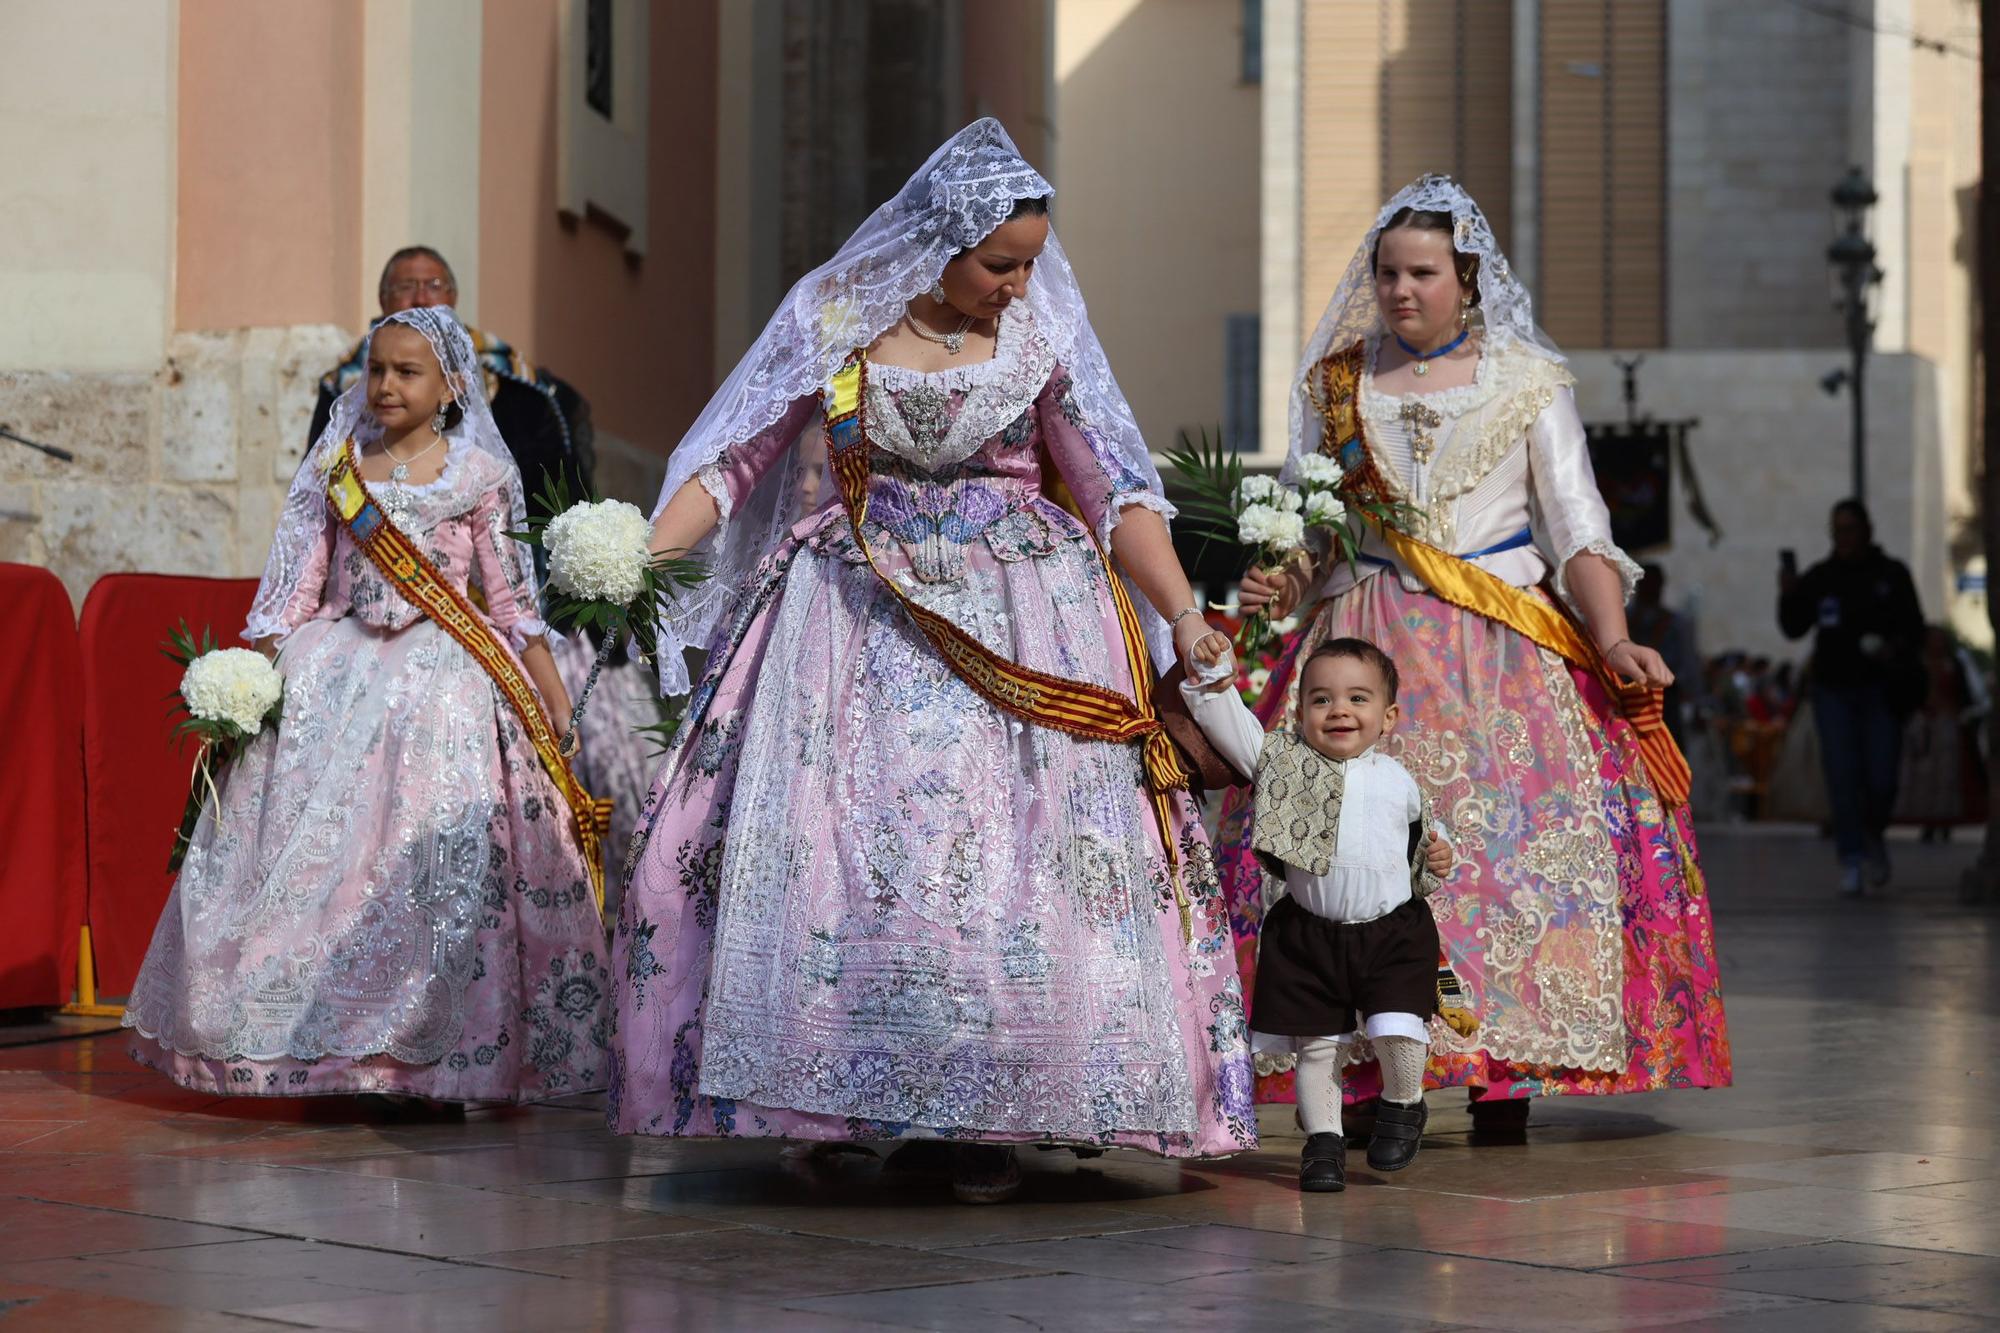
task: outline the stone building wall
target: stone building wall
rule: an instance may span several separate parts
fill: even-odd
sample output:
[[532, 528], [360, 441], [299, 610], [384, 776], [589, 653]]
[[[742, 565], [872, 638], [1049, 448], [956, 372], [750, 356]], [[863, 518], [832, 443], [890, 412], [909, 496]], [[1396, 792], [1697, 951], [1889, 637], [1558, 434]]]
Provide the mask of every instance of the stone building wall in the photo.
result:
[[[77, 461], [64, 463], [0, 439], [0, 560], [44, 565], [59, 574], [77, 606], [98, 577], [114, 571], [241, 577], [261, 574], [278, 512], [305, 449], [319, 378], [347, 352], [353, 335], [328, 325], [175, 335], [166, 363], [152, 374], [0, 371], [0, 423], [30, 439], [73, 451]], [[597, 487], [650, 511], [664, 472], [665, 458], [599, 431]]]
[[65, 464], [9, 442], [0, 454], [0, 559], [44, 565], [59, 574], [78, 606], [91, 585], [105, 572], [135, 571], [233, 577], [260, 573], [282, 499], [305, 446], [319, 376], [345, 352], [350, 335], [330, 325], [175, 335], [164, 364], [152, 373], [0, 371], [0, 423], [39, 442], [72, 450], [77, 461]]
[[1667, 343], [1674, 348], [1836, 347], [1845, 341], [1831, 302], [1825, 251], [1833, 226], [1828, 192], [1856, 156], [1850, 133], [1857, 58], [1853, 29], [1800, 6], [1720, 0], [1678, 0], [1668, 6], [1667, 173], [1668, 275]]
[[[1786, 644], [1775, 623], [1778, 552], [1792, 547], [1804, 568], [1828, 554], [1828, 511], [1848, 493], [1851, 437], [1848, 400], [1826, 396], [1817, 382], [1831, 355], [1821, 351], [1687, 352], [1648, 352], [1639, 371], [1640, 411], [1662, 420], [1699, 419], [1689, 447], [1705, 499], [1724, 536], [1714, 545], [1686, 511], [1686, 494], [1677, 475], [1672, 498], [1672, 544], [1664, 553], [1635, 553], [1665, 569], [1669, 604], [1695, 609], [1701, 648], [1706, 654], [1736, 648], [1788, 658], [1803, 657], [1807, 644]], [[1940, 377], [1935, 366], [1920, 356], [1898, 354], [1875, 357], [1869, 371], [1870, 504], [1883, 547], [1910, 566], [1928, 619], [1950, 621], [1978, 642], [1990, 637], [1963, 596], [1954, 593], [1942, 476]], [[1580, 412], [1586, 422], [1623, 420], [1622, 379], [1611, 352], [1576, 352], [1571, 355]]]

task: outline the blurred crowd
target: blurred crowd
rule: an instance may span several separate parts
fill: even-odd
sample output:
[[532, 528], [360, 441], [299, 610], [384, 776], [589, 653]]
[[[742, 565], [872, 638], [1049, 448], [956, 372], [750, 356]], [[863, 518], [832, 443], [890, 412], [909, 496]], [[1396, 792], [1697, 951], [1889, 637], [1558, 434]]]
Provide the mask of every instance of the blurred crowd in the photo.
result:
[[[1673, 716], [1695, 772], [1695, 804], [1709, 819], [1802, 821], [1825, 825], [1830, 817], [1811, 699], [1809, 661], [1784, 661], [1734, 650], [1712, 655], [1680, 679], [1687, 684]], [[1925, 637], [1923, 659], [1928, 685], [1923, 704], [1903, 722], [1894, 824], [1922, 827], [1926, 839], [1948, 838], [1953, 827], [1982, 823], [1986, 817], [1987, 716], [1992, 695], [1992, 666], [1942, 626], [1930, 626]]]

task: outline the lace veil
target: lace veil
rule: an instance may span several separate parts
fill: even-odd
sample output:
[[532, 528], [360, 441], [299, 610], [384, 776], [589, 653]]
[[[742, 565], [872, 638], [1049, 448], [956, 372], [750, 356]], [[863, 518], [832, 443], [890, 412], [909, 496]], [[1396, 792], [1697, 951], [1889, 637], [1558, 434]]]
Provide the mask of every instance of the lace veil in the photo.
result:
[[[328, 422], [295, 475], [280, 515], [271, 549], [243, 637], [251, 641], [286, 632], [283, 614], [296, 592], [328, 513], [325, 495], [325, 472], [333, 455], [351, 436], [359, 447], [379, 439], [383, 429], [367, 405], [366, 346], [361, 357], [365, 373], [337, 398]], [[431, 346], [462, 415], [460, 421], [445, 432], [449, 444], [469, 443], [505, 465], [514, 531], [525, 526], [525, 498], [517, 465], [491, 414], [478, 357], [467, 332], [451, 307], [431, 306], [396, 312], [378, 322], [368, 336], [369, 345], [382, 328], [399, 323], [417, 329]], [[528, 597], [538, 604], [539, 592], [527, 546], [514, 542], [512, 556], [521, 562]]]
[[[830, 259], [802, 277], [674, 450], [654, 518], [680, 488], [735, 447], [768, 430], [799, 399], [815, 394], [855, 348], [867, 346], [896, 323], [911, 300], [932, 286], [954, 254], [976, 245], [1009, 217], [1020, 200], [1052, 196], [1052, 186], [1024, 160], [998, 120], [983, 117], [964, 128], [936, 150], [896, 196], [876, 209]], [[684, 694], [690, 687], [682, 650], [707, 647], [718, 625], [726, 623], [761, 560], [801, 516], [802, 481], [824, 453], [816, 415], [751, 492], [725, 511], [722, 524], [694, 550], [711, 564], [711, 577], [695, 589], [676, 592], [661, 616], [659, 667], [663, 693]], [[1135, 419], [1112, 374], [1063, 248], [1052, 229], [1025, 298], [1036, 327], [1072, 375], [1076, 402], [1098, 446], [1159, 494], [1163, 491]], [[1166, 626], [1141, 602], [1157, 650]]]
[[1433, 174], [1419, 178], [1387, 200], [1352, 258], [1305, 350], [1293, 379], [1289, 413], [1289, 454], [1281, 479], [1294, 482], [1298, 460], [1319, 446], [1319, 422], [1305, 391], [1306, 376], [1326, 356], [1386, 331], [1375, 297], [1373, 262], [1377, 240], [1390, 219], [1403, 208], [1446, 213], [1452, 217], [1454, 249], [1480, 258], [1473, 320], [1491, 346], [1510, 342], [1558, 364], [1565, 358], [1534, 321], [1530, 297], [1500, 250], [1488, 220], [1464, 188], [1447, 176]]

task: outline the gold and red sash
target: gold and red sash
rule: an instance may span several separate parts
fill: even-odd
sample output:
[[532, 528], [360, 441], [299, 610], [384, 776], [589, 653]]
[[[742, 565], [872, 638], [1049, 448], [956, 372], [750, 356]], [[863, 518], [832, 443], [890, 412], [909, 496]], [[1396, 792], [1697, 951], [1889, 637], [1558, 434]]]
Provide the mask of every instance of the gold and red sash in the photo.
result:
[[[1670, 809], [1687, 805], [1692, 771], [1665, 724], [1663, 690], [1626, 681], [1608, 665], [1599, 649], [1564, 610], [1502, 580], [1483, 569], [1384, 523], [1372, 523], [1396, 557], [1441, 600], [1509, 627], [1597, 679], [1631, 727], [1656, 792]], [[1309, 376], [1307, 389], [1324, 422], [1319, 452], [1342, 462], [1349, 487], [1376, 498], [1390, 499], [1364, 440], [1358, 395], [1366, 352], [1358, 343], [1323, 360]]]
[[985, 646], [951, 621], [914, 601], [880, 568], [868, 544], [863, 527], [869, 501], [870, 453], [864, 418], [867, 359], [858, 351], [832, 378], [824, 400], [824, 425], [830, 461], [858, 548], [870, 568], [959, 678], [988, 703], [1024, 721], [1086, 740], [1138, 744], [1163, 847], [1175, 886], [1184, 939], [1192, 939], [1191, 909], [1182, 884], [1169, 793], [1188, 786], [1192, 777], [1155, 713], [1146, 684], [1155, 677], [1145, 636], [1122, 579], [1106, 558], [1106, 572], [1124, 640], [1136, 698], [1094, 683], [1071, 680], [1021, 665]]
[[327, 475], [327, 502], [356, 544], [398, 591], [441, 627], [473, 657], [513, 709], [547, 773], [568, 806], [576, 836], [601, 911], [604, 891], [600, 850], [613, 802], [589, 796], [560, 752], [558, 742], [537, 695], [517, 659], [500, 640], [491, 625], [443, 577], [411, 539], [394, 525], [363, 484], [352, 439], [337, 452]]

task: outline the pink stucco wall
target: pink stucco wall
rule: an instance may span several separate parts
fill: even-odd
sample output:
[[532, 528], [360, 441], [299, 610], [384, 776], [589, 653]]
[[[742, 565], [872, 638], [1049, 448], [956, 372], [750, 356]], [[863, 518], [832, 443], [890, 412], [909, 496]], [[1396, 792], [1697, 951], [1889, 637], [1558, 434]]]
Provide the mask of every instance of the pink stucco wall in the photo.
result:
[[620, 233], [595, 220], [567, 221], [556, 213], [557, 6], [544, 0], [486, 0], [483, 26], [481, 184], [481, 323], [574, 384], [591, 400], [598, 428], [660, 453], [669, 450], [711, 393], [716, 109], [717, 0], [654, 6], [650, 33], [649, 238], [644, 258], [627, 258]]
[[311, 323], [358, 324], [360, 202], [361, 4], [337, 0], [276, 4], [261, 0], [182, 0], [179, 9], [178, 131], [175, 326], [183, 330]]

